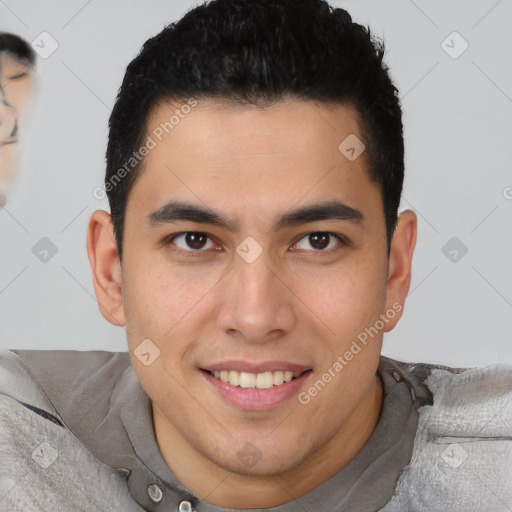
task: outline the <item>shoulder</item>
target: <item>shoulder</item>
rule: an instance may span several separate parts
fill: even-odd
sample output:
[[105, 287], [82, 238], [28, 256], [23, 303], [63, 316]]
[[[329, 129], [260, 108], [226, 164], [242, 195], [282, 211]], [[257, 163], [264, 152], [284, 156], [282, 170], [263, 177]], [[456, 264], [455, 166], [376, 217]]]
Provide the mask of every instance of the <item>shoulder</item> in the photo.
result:
[[428, 510], [503, 510], [503, 504], [512, 507], [512, 404], [512, 363], [498, 363], [480, 367], [458, 368], [423, 363], [419, 364], [396, 362], [405, 374], [416, 385], [424, 384], [431, 394], [431, 402], [419, 408], [419, 420], [410, 463], [402, 472], [398, 481], [394, 497], [383, 511]]
[[453, 373], [445, 369], [433, 369], [426, 382], [436, 397], [430, 416], [430, 422], [439, 435], [447, 435], [454, 430], [442, 425], [453, 424], [456, 428], [459, 435], [477, 436], [486, 437], [512, 434], [512, 364], [498, 363], [487, 366], [471, 368], [459, 373]]
[[[458, 434], [488, 434], [504, 432], [510, 433], [512, 422], [512, 363], [497, 363], [479, 367], [450, 367], [438, 364], [424, 363], [408, 363], [387, 359], [388, 364], [395, 366], [410, 383], [417, 387], [422, 386], [428, 389], [432, 397], [428, 405], [429, 428], [446, 434], [451, 431]], [[489, 415], [493, 415], [493, 422], [489, 422]]]
[[76, 399], [78, 393], [94, 393], [94, 386], [101, 385], [105, 389], [114, 387], [116, 381], [130, 366], [129, 354], [125, 352], [59, 350], [30, 350], [4, 349], [0, 352], [0, 395], [6, 396], [19, 402], [28, 403], [35, 407], [46, 408], [51, 412], [57, 412], [69, 405], [70, 394]]
[[[0, 407], [12, 406], [14, 402], [47, 419], [68, 426], [76, 435], [83, 435], [79, 430], [82, 425], [74, 429], [78, 419], [87, 414], [87, 420], [84, 424], [93, 431], [94, 427], [93, 422], [100, 423], [111, 411], [113, 406], [118, 406], [138, 384], [127, 352], [57, 350], [11, 350], [0, 350], [0, 399]], [[94, 416], [90, 413], [94, 404]]]
[[93, 395], [97, 374], [110, 393], [109, 387], [116, 379], [116, 367], [120, 371], [130, 361], [113, 353], [66, 351], [34, 351], [0, 350], [0, 466], [0, 500], [7, 509], [15, 511], [64, 510], [140, 510], [130, 498], [123, 477], [114, 470], [99, 462], [82, 443], [66, 423], [76, 422], [83, 402]]

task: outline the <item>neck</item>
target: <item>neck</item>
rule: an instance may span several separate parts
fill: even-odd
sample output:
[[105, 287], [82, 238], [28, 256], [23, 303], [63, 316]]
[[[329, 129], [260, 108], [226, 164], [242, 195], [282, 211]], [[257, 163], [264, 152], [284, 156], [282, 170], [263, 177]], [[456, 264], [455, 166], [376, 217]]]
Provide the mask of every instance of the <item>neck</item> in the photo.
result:
[[161, 412], [153, 405], [153, 417], [156, 438], [163, 457], [170, 469], [180, 482], [203, 500], [217, 507], [241, 509], [252, 508], [269, 508], [289, 502], [306, 494], [326, 481], [346, 466], [360, 451], [367, 442], [374, 431], [379, 419], [383, 401], [383, 393], [381, 380], [377, 375], [375, 380], [365, 396], [354, 412], [330, 441], [324, 445], [306, 460], [292, 469], [276, 476], [261, 476], [241, 475], [226, 470], [200, 455], [175, 429], [170, 430]]

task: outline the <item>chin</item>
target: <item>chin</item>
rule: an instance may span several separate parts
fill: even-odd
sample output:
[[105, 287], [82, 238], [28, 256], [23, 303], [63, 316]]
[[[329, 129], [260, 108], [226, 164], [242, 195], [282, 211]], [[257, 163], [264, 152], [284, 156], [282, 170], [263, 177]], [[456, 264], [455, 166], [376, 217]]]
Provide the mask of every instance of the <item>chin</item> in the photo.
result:
[[[232, 442], [223, 450], [213, 453], [205, 453], [206, 457], [210, 459], [216, 464], [226, 470], [236, 474], [254, 477], [265, 477], [278, 476], [298, 466], [307, 457], [307, 453], [302, 453], [297, 451], [297, 447], [298, 443], [290, 443], [290, 446], [286, 446], [281, 442], [277, 448], [274, 443], [265, 443], [264, 439], [260, 442], [251, 443], [250, 441], [246, 442], [242, 439], [238, 439], [236, 442]], [[235, 446], [240, 448], [234, 449]]]

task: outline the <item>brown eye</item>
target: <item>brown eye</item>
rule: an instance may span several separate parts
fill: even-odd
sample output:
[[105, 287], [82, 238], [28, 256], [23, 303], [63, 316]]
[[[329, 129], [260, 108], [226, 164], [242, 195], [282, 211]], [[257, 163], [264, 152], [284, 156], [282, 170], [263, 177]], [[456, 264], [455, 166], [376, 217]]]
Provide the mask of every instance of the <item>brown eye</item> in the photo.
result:
[[319, 249], [321, 250], [326, 248], [329, 244], [330, 239], [330, 235], [326, 233], [314, 233], [309, 235], [309, 242], [314, 249]]
[[[169, 239], [170, 243], [174, 243], [178, 248], [184, 251], [193, 252], [205, 252], [205, 249], [210, 249], [214, 245], [210, 238], [207, 234], [200, 232], [187, 232], [176, 235]], [[208, 246], [208, 241], [210, 241], [211, 246]]]
[[185, 236], [185, 242], [188, 246], [189, 247], [195, 249], [199, 249], [203, 248], [206, 242], [207, 238], [207, 236], [201, 233], [187, 233]]
[[340, 236], [327, 232], [315, 232], [309, 234], [305, 236], [295, 245], [298, 249], [307, 250], [311, 250], [312, 247], [314, 252], [328, 252], [327, 248], [331, 248], [337, 244], [333, 244], [333, 240], [337, 240], [339, 245], [341, 245], [342, 240]]

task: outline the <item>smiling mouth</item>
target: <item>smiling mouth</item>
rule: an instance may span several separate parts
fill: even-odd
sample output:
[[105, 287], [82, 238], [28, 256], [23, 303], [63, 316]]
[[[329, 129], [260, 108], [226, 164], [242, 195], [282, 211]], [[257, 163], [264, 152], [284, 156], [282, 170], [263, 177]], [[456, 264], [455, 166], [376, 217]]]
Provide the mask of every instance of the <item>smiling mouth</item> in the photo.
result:
[[211, 371], [213, 370], [201, 369], [205, 372], [217, 379], [234, 387], [238, 387], [246, 389], [267, 389], [280, 386], [286, 383], [296, 379], [302, 375], [311, 371], [310, 369], [302, 372], [280, 371], [271, 371], [260, 373], [239, 372], [234, 370]]

